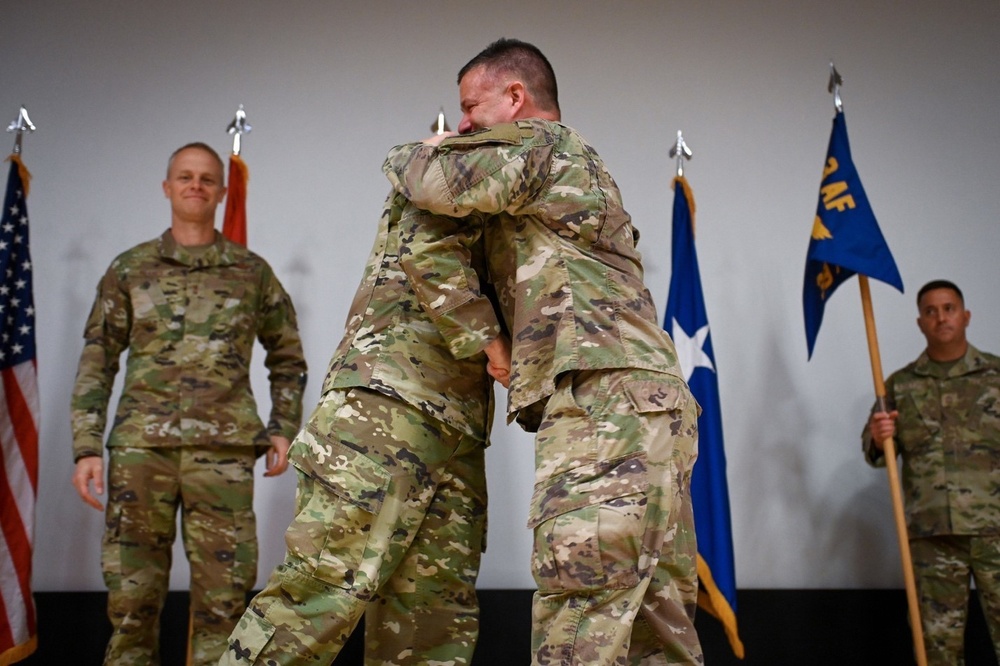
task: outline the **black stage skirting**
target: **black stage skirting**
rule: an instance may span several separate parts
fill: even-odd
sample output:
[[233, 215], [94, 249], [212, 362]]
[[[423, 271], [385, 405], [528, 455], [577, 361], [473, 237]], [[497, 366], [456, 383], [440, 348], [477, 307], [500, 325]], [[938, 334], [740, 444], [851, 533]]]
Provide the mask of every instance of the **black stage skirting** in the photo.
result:
[[[907, 618], [906, 598], [903, 590], [743, 590], [738, 593], [738, 621], [747, 656], [741, 662], [732, 655], [720, 623], [701, 611], [696, 622], [708, 666], [771, 666], [794, 665], [907, 666], [914, 664]], [[27, 666], [60, 664], [99, 665], [110, 628], [104, 612], [106, 595], [99, 592], [35, 593], [39, 623], [39, 646], [36, 653], [21, 663]], [[481, 631], [473, 666], [525, 666], [530, 663], [529, 646], [531, 590], [484, 590], [479, 592], [481, 605]], [[183, 666], [187, 631], [187, 593], [170, 592], [163, 614], [161, 632], [163, 666]], [[977, 599], [973, 599], [966, 641], [966, 666], [998, 666]], [[335, 666], [359, 666], [363, 664], [360, 626], [335, 662]]]

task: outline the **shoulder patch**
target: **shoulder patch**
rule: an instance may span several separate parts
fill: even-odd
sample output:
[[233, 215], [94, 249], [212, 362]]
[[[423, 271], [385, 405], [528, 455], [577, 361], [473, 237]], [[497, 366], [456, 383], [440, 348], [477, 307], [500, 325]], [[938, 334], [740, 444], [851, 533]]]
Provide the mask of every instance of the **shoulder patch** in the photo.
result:
[[447, 138], [440, 143], [441, 146], [451, 146], [455, 147], [479, 145], [489, 143], [500, 143], [516, 145], [522, 143], [524, 136], [522, 131], [517, 125], [505, 123], [470, 133]]

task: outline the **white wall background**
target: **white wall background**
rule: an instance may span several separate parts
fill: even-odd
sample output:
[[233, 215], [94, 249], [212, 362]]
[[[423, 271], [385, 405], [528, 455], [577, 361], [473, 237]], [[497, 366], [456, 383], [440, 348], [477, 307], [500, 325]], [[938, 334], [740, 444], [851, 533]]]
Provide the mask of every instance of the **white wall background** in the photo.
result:
[[[536, 43], [550, 57], [559, 78], [564, 119], [594, 142], [615, 174], [642, 238], [648, 284], [662, 312], [668, 285], [672, 162], [666, 154], [680, 128], [696, 153], [686, 169], [697, 203], [699, 257], [719, 368], [739, 586], [745, 588], [902, 587], [885, 472], [865, 466], [857, 437], [874, 394], [856, 280], [843, 286], [829, 305], [813, 360], [807, 363], [801, 309], [803, 268], [833, 111], [826, 85], [831, 57], [846, 80], [843, 92], [855, 161], [906, 284], [906, 296], [875, 282], [873, 294], [886, 373], [915, 357], [924, 343], [915, 325], [914, 292], [927, 280], [944, 276], [960, 283], [973, 314], [970, 338], [983, 349], [1000, 350], [1000, 295], [997, 290], [998, 206], [1000, 3], [993, 1], [882, 0], [551, 2], [519, 0], [479, 7], [467, 1], [387, 2], [63, 2], [0, 2], [0, 120], [6, 125], [24, 103], [39, 131], [25, 137], [23, 158], [34, 176], [30, 197], [42, 410], [41, 475], [37, 515], [35, 590], [100, 590], [101, 515], [80, 502], [72, 488], [68, 402], [95, 283], [117, 252], [159, 234], [170, 222], [160, 186], [168, 153], [188, 140], [206, 140], [226, 155], [233, 144], [224, 130], [241, 102], [253, 127], [242, 152], [251, 172], [248, 200], [250, 246], [268, 258], [296, 303], [311, 373], [305, 411], [311, 411], [372, 240], [387, 184], [379, 169], [390, 146], [424, 137], [442, 104], [453, 127], [459, 118], [455, 78], [458, 68], [494, 38], [510, 35]], [[530, 588], [528, 532], [524, 525], [532, 475], [531, 438], [500, 421], [489, 454], [491, 540], [480, 579], [485, 588]], [[258, 481], [259, 534], [262, 546], [259, 586], [280, 558], [293, 503], [294, 475]], [[189, 577], [181, 550], [176, 549], [172, 586], [185, 589]], [[266, 414], [266, 384], [259, 357], [254, 381]]]

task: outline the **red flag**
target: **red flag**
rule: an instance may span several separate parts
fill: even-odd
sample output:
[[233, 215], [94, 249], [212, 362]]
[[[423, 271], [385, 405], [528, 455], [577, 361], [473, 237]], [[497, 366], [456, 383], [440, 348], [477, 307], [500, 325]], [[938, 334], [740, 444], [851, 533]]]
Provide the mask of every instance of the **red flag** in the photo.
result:
[[0, 311], [4, 315], [0, 322], [0, 467], [0, 666], [20, 661], [33, 653], [37, 646], [36, 614], [31, 589], [32, 556], [35, 506], [38, 481], [38, 427], [39, 404], [35, 348], [35, 319], [26, 199], [30, 176], [17, 155], [12, 155], [3, 209], [0, 213]]
[[247, 242], [246, 215], [246, 195], [248, 176], [248, 171], [246, 165], [238, 155], [233, 154], [230, 158], [230, 164], [224, 220], [222, 233], [230, 240], [245, 246]]

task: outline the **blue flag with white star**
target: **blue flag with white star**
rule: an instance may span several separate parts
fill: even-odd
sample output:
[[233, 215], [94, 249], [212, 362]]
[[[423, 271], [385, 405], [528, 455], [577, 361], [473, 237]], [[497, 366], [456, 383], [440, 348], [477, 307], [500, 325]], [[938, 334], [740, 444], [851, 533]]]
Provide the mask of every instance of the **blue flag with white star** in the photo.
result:
[[745, 652], [737, 630], [735, 568], [718, 384], [709, 325], [702, 290], [694, 237], [694, 200], [685, 177], [677, 177], [674, 181], [672, 248], [672, 273], [663, 327], [673, 338], [684, 377], [702, 410], [698, 419], [699, 453], [693, 471], [691, 489], [698, 549], [699, 605], [722, 623], [734, 654], [741, 659]]
[[803, 302], [808, 353], [811, 357], [822, 321], [826, 302], [837, 288], [857, 272], [889, 284], [903, 292], [903, 283], [894, 260], [877, 222], [852, 159], [844, 114], [839, 110], [835, 116], [821, 182], [816, 215], [807, 254], [803, 293]]

